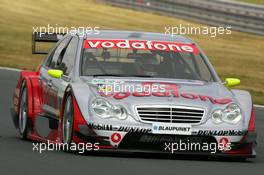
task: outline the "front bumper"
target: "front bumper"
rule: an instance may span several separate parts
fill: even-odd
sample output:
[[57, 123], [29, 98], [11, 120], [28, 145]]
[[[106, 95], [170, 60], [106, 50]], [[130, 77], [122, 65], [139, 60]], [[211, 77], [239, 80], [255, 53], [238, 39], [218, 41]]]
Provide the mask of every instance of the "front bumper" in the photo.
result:
[[[99, 143], [100, 147], [100, 150], [106, 151], [121, 152], [136, 152], [155, 153], [178, 154], [206, 155], [212, 156], [229, 157], [235, 157], [252, 158], [256, 157], [255, 147], [256, 145], [256, 132], [247, 132], [242, 136], [231, 136], [227, 135], [221, 136], [205, 135], [203, 136], [195, 134], [189, 135], [174, 135], [158, 134], [154, 134], [147, 128], [139, 130], [135, 130], [131, 131], [126, 129], [121, 131], [114, 127], [110, 127], [92, 128], [87, 125], [79, 125], [79, 130], [74, 132], [74, 138], [73, 136], [75, 142], [82, 142]], [[221, 141], [228, 141], [230, 145], [230, 149], [227, 149], [227, 146]], [[200, 145], [199, 149], [194, 149], [189, 145], [196, 145]], [[185, 144], [185, 149], [180, 149], [180, 144]], [[220, 142], [224, 146], [219, 149]], [[188, 145], [190, 147], [187, 149]], [[178, 147], [177, 149], [174, 147]]]

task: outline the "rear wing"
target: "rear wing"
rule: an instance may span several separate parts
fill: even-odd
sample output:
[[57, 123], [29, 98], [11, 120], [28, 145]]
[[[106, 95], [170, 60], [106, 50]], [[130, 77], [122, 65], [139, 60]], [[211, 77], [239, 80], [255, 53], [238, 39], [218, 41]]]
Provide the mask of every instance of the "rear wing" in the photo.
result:
[[59, 41], [65, 34], [66, 33], [45, 33], [39, 32], [35, 32], [33, 33], [32, 34], [32, 54], [48, 54], [48, 51], [38, 50], [36, 50], [36, 45], [38, 42], [55, 43]]

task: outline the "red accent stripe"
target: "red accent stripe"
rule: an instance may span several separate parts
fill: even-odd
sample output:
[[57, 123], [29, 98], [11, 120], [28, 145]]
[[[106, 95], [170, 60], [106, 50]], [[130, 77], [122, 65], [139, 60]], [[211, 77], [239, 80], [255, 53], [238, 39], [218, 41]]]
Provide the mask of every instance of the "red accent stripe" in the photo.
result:
[[255, 120], [254, 107], [252, 106], [251, 118], [250, 119], [248, 127], [248, 132], [254, 132], [255, 130]]
[[102, 145], [100, 146], [101, 145], [97, 146], [100, 148], [98, 149], [113, 149], [114, 147], [110, 145]]

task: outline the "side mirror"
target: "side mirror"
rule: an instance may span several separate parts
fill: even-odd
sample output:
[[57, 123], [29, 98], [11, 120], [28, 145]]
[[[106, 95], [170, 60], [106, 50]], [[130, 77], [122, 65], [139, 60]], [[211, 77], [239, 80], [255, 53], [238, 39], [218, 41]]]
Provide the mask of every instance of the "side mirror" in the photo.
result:
[[225, 86], [229, 87], [233, 87], [239, 85], [240, 83], [240, 79], [234, 78], [226, 78], [224, 83], [225, 85]]
[[49, 75], [54, 78], [59, 79], [60, 79], [63, 74], [63, 71], [55, 69], [52, 69], [48, 70], [48, 75]]

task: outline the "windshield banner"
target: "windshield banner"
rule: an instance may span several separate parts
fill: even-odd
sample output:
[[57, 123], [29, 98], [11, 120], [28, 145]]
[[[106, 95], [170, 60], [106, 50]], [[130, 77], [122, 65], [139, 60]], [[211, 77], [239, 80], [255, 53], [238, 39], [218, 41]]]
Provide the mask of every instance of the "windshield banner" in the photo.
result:
[[107, 48], [111, 49], [115, 48], [124, 49], [131, 49], [150, 50], [168, 51], [181, 52], [199, 54], [199, 50], [194, 44], [190, 44], [171, 42], [152, 41], [132, 40], [98, 40], [88, 39], [84, 41], [84, 43], [83, 47], [87, 49], [89, 48], [93, 49], [98, 48]]

